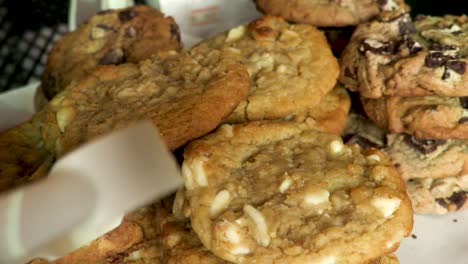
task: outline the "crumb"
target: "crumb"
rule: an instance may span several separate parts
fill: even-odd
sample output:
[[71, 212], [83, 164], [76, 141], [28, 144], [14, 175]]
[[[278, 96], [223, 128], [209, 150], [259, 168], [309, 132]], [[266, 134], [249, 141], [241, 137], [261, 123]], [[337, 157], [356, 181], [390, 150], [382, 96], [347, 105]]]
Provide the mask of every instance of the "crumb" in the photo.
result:
[[417, 236], [415, 234], [411, 234], [411, 236], [413, 239], [417, 239]]
[[457, 223], [459, 221], [457, 219], [453, 219], [452, 222]]

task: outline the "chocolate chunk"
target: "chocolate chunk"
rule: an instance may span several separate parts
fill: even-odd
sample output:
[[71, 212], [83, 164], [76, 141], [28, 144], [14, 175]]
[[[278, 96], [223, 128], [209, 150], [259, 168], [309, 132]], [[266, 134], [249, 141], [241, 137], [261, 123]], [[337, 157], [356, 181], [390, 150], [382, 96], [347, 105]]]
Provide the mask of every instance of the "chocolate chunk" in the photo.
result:
[[405, 35], [403, 34], [408, 34], [415, 33], [416, 31], [416, 29], [413, 23], [410, 19], [402, 19], [404, 20], [400, 20], [398, 24], [399, 28], [399, 30], [400, 34]]
[[173, 22], [170, 26], [170, 30], [172, 37], [175, 37], [179, 43], [181, 40], [180, 31], [178, 25], [174, 23]]
[[453, 59], [453, 57], [448, 55], [446, 55], [441, 51], [437, 51], [433, 52], [429, 52], [425, 59], [425, 66], [429, 67], [430, 68], [435, 68], [443, 66], [448, 60]]
[[468, 109], [468, 96], [464, 96], [466, 97], [459, 97], [459, 99], [460, 103], [463, 108]]
[[395, 46], [396, 46], [393, 41], [386, 42], [382, 42], [377, 40], [373, 40], [367, 39], [363, 41], [361, 46], [360, 51], [364, 53], [367, 51], [371, 51], [373, 53], [381, 55], [388, 54], [393, 54], [395, 50]]
[[445, 67], [444, 72], [442, 76], [442, 80], [446, 80], [450, 78], [451, 74], [450, 75], [450, 71], [446, 70], [448, 69], [446, 68]]
[[456, 205], [457, 210], [461, 208], [465, 204], [466, 200], [466, 193], [463, 191], [459, 191], [454, 193], [448, 198], [447, 198], [452, 204]]
[[412, 147], [420, 152], [424, 154], [427, 154], [433, 152], [440, 145], [445, 144], [446, 140], [438, 139], [417, 139], [414, 137], [409, 135], [405, 135], [404, 140], [404, 141], [408, 146]]
[[135, 28], [136, 27], [131, 26], [125, 29], [125, 37], [132, 38], [136, 36], [137, 32]]
[[464, 206], [467, 198], [465, 192], [463, 191], [458, 191], [453, 193], [450, 197], [443, 199], [445, 198], [436, 198], [435, 201], [442, 206], [450, 211], [454, 211], [458, 210]]
[[136, 16], [138, 14], [132, 9], [126, 9], [128, 10], [124, 10], [118, 13], [118, 17], [121, 22], [125, 22], [130, 20]]
[[463, 124], [468, 123], [468, 117], [462, 117], [462, 118], [458, 120], [458, 124]]
[[377, 0], [377, 2], [379, 6], [383, 6], [387, 4], [388, 0]]
[[429, 49], [435, 51], [442, 51], [453, 50], [457, 50], [457, 47], [453, 45], [448, 45], [436, 43], [433, 43], [430, 47]]
[[436, 198], [435, 201], [440, 205], [445, 208], [448, 208], [449, 206], [449, 205], [445, 199], [441, 198]]
[[379, 148], [383, 147], [378, 145], [378, 144], [371, 141], [359, 135], [354, 134], [350, 134], [350, 135], [345, 136], [343, 141], [347, 144], [349, 145], [358, 144], [362, 149], [375, 148]]
[[459, 74], [464, 74], [466, 70], [466, 62], [457, 60], [450, 60], [446, 62], [445, 66], [450, 69], [458, 73]]
[[410, 36], [409, 35], [405, 35], [404, 38], [405, 41], [408, 49], [410, 53], [410, 54], [414, 54], [422, 50], [423, 49], [421, 45], [417, 42]]
[[119, 64], [125, 62], [125, 57], [123, 51], [120, 49], [113, 49], [109, 51], [100, 59], [99, 64], [103, 65], [114, 64]]

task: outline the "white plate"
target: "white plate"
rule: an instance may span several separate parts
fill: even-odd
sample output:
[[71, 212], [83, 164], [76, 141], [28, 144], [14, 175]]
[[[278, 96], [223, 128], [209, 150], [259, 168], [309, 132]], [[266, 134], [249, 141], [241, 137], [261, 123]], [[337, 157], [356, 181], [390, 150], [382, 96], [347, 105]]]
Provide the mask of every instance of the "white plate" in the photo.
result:
[[[415, 216], [414, 228], [412, 232], [413, 235], [405, 239], [396, 253], [402, 264], [468, 264], [468, 210], [442, 216]], [[4, 94], [0, 94], [0, 128], [5, 128], [21, 122], [29, 117], [33, 112], [33, 98], [37, 83]]]

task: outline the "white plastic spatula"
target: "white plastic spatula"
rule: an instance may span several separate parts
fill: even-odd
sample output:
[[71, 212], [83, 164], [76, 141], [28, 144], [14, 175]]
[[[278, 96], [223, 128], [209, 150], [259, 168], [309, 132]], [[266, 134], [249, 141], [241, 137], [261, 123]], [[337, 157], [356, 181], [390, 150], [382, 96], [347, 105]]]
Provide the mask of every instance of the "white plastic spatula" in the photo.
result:
[[145, 122], [101, 138], [80, 148], [57, 161], [48, 176], [42, 181], [0, 195], [0, 263], [22, 263], [33, 256], [60, 256], [85, 244], [116, 227], [120, 222], [124, 214], [158, 199], [172, 192], [182, 185], [182, 178], [178, 167], [172, 155], [161, 141], [157, 130], [151, 123]]

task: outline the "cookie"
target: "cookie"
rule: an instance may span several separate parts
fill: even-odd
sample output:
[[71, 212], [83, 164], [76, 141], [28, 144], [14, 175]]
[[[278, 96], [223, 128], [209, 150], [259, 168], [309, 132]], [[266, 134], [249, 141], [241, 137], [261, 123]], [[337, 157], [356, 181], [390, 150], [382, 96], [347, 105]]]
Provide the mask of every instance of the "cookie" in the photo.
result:
[[[337, 84], [337, 86], [330, 92], [323, 97], [319, 104], [311, 109], [307, 115], [308, 118], [312, 118], [323, 131], [339, 135], [341, 134], [346, 123], [351, 104], [350, 98], [347, 92], [341, 85]], [[293, 120], [298, 121], [304, 120], [300, 117], [297, 117]]]
[[[35, 259], [29, 262], [31, 264], [43, 264], [47, 263], [62, 264], [77, 264], [86, 263], [90, 264], [113, 263], [139, 263], [138, 260], [144, 259], [153, 263], [157, 264], [162, 254], [159, 243], [159, 230], [156, 221], [156, 209], [159, 204], [155, 204], [144, 207], [126, 215], [119, 226], [84, 246], [56, 260], [50, 262], [40, 259]], [[148, 262], [139, 262], [142, 263], [150, 263]]]
[[248, 69], [252, 82], [252, 90], [248, 98], [240, 103], [231, 115], [225, 119], [225, 123], [237, 123], [267, 119], [271, 120], [305, 114], [312, 107], [318, 104], [325, 94], [332, 90], [335, 84], [339, 69], [338, 65], [322, 32], [310, 25], [298, 24], [289, 24], [279, 17], [265, 16], [246, 25], [242, 25], [202, 42], [197, 46], [230, 51], [239, 53], [242, 58], [242, 62]]
[[388, 155], [392, 162], [405, 180], [416, 178], [428, 178], [433, 179], [450, 177], [455, 176], [462, 176], [468, 174], [468, 141], [464, 140], [450, 139], [446, 140], [436, 139], [417, 139], [406, 134], [389, 134], [387, 137], [387, 145], [384, 150]]
[[468, 98], [432, 96], [423, 96], [421, 97], [385, 97], [377, 99], [370, 99], [362, 98], [362, 103], [367, 116], [379, 126], [393, 133], [406, 133], [414, 136], [418, 138], [450, 139], [455, 138], [461, 139], [468, 138], [468, 112], [465, 107], [468, 107]]
[[326, 2], [318, 0], [255, 0], [258, 9], [267, 14], [281, 16], [293, 22], [304, 23], [320, 26], [331, 27], [338, 27], [358, 24], [366, 21], [380, 14], [385, 17], [391, 15], [388, 13], [397, 13], [406, 12], [410, 9], [402, 0], [369, 0], [347, 1], [328, 1]]
[[45, 176], [51, 166], [54, 159], [49, 151], [45, 147], [35, 118], [15, 127], [0, 133], [0, 192], [34, 180]]
[[188, 219], [179, 219], [172, 214], [168, 209], [161, 207], [158, 211], [158, 224], [161, 231], [160, 239], [162, 252], [161, 263], [168, 264], [188, 264], [192, 263], [215, 264], [226, 264], [230, 263], [212, 254], [208, 249], [204, 247], [198, 237], [192, 229]]
[[444, 214], [463, 209], [468, 207], [467, 194], [468, 196], [468, 176], [464, 175], [459, 177], [450, 177], [434, 179], [430, 178], [423, 178], [411, 179], [407, 181], [408, 193], [412, 202], [414, 212], [420, 214]]
[[217, 131], [191, 143], [185, 149], [182, 168], [187, 196], [191, 209], [190, 217], [193, 228], [205, 246], [221, 258], [237, 263], [362, 263], [394, 251], [402, 238], [408, 235], [412, 227], [412, 212], [403, 181], [384, 154], [375, 149], [364, 152], [357, 146], [345, 146], [339, 136], [318, 131], [308, 123], [286, 122], [252, 122], [247, 124], [221, 126]]
[[43, 109], [47, 104], [49, 100], [46, 98], [42, 88], [40, 84], [36, 89], [33, 100], [34, 102], [34, 108], [36, 112], [37, 112]]
[[385, 255], [380, 258], [380, 262], [377, 263], [379, 264], [398, 264], [400, 263], [398, 259], [395, 255], [391, 254], [387, 254], [389, 255]]
[[172, 151], [190, 140], [202, 136], [213, 129], [247, 96], [250, 86], [250, 80], [246, 68], [239, 62], [237, 52], [216, 50], [204, 48], [195, 48], [181, 54], [170, 53], [135, 64], [128, 64], [100, 66], [85, 78], [71, 85], [51, 101], [44, 110], [46, 127], [42, 132], [48, 147], [55, 155], [60, 156], [83, 143], [93, 138], [144, 119], [150, 119], [157, 126], [164, 141]]
[[452, 97], [468, 95], [468, 73], [465, 68], [468, 61], [468, 21], [467, 16], [421, 17], [413, 23], [408, 14], [389, 21], [376, 20], [358, 26], [352, 36], [349, 44], [345, 49], [341, 57], [341, 71], [339, 80], [350, 90], [360, 92], [362, 96], [369, 98], [377, 98], [385, 96], [428, 96], [435, 95]]
[[159, 51], [180, 50], [181, 48], [179, 28], [172, 17], [167, 17], [156, 9], [142, 5], [138, 5], [123, 9], [103, 11], [95, 15], [86, 23], [82, 25], [72, 32], [66, 34], [55, 43], [48, 56], [47, 63], [42, 78], [42, 85], [46, 98], [50, 99], [66, 87], [74, 80], [79, 80], [91, 72], [97, 65], [106, 64], [119, 64], [125, 62], [137, 62], [148, 58]]

